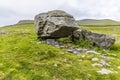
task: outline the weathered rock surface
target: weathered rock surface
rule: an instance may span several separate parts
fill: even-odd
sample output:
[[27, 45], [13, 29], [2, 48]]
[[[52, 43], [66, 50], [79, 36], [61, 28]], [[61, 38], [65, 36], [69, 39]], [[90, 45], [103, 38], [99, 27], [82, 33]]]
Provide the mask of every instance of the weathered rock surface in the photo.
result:
[[116, 39], [112, 36], [104, 34], [94, 33], [90, 31], [84, 30], [77, 30], [73, 32], [73, 38], [78, 39], [85, 39], [90, 41], [94, 43], [93, 44], [97, 46], [105, 49], [109, 48], [113, 43], [114, 45], [115, 40]]
[[54, 11], [50, 11], [46, 13], [41, 13], [35, 16], [35, 21], [36, 31], [39, 39], [40, 38], [52, 38], [56, 39], [54, 38], [59, 38], [66, 37], [72, 34], [73, 31], [78, 29], [78, 25], [76, 23], [74, 17], [69, 14], [63, 11], [59, 10], [52, 10]]

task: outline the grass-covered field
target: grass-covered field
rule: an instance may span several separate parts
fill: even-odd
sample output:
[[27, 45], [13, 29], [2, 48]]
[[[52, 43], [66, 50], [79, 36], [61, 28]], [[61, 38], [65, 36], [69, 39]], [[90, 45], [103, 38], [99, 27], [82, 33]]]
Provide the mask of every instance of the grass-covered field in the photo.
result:
[[[20, 25], [15, 25], [13, 26], [0, 28], [0, 32], [1, 30], [2, 34], [0, 34], [0, 80], [120, 80], [120, 32], [120, 27], [84, 27], [87, 29], [96, 32], [111, 34], [114, 34], [116, 37], [116, 42], [114, 46], [113, 46], [108, 50], [104, 50], [98, 49], [97, 51], [101, 53], [102, 54], [104, 54], [108, 57], [106, 58], [105, 58], [97, 54], [90, 54], [92, 53], [85, 54], [83, 53], [79, 55], [72, 54], [53, 46], [41, 43], [37, 38], [37, 37], [34, 30], [34, 25], [32, 24], [22, 24]], [[93, 66], [93, 64], [98, 63], [101, 61], [99, 60], [104, 60], [108, 65], [103, 66], [105, 67], [97, 66]], [[107, 74], [100, 74], [96, 71], [102, 70], [100, 69], [106, 69], [111, 71], [111, 73]], [[98, 58], [98, 60], [94, 61], [92, 59], [94, 58]]]

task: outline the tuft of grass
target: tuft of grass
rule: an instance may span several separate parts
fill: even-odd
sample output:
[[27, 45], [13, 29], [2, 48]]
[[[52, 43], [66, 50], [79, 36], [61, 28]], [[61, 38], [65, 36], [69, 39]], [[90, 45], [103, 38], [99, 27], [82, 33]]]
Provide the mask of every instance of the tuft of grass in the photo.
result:
[[93, 48], [93, 43], [91, 41], [82, 39], [78, 39], [80, 40], [75, 40], [74, 43], [77, 47], [88, 48]]

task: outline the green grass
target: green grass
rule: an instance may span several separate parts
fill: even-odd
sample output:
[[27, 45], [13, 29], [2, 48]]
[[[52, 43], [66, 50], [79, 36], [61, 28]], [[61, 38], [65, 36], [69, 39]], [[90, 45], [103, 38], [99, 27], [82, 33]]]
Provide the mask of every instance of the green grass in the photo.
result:
[[[120, 71], [117, 67], [120, 66], [120, 47], [118, 43], [115, 44], [110, 50], [99, 50], [98, 48], [98, 52], [105, 54], [109, 57], [109, 60], [108, 60], [104, 58], [99, 55], [95, 54], [89, 54], [91, 53], [86, 54], [82, 53], [79, 55], [77, 55], [69, 53], [66, 51], [53, 46], [41, 43], [42, 42], [38, 40], [34, 29], [34, 25], [32, 24], [25, 24], [21, 25], [15, 25], [7, 27], [0, 28], [0, 32], [1, 31], [5, 34], [0, 35], [0, 80], [120, 80], [120, 75], [119, 77]], [[108, 64], [109, 62], [110, 66], [105, 66], [106, 69], [110, 69], [111, 70], [116, 71], [116, 72], [109, 74], [104, 75], [100, 74], [97, 73], [98, 70], [102, 69], [102, 67], [96, 66], [92, 66], [92, 64], [97, 63], [99, 63], [100, 60], [105, 60]], [[119, 35], [120, 28], [119, 27], [115, 27], [118, 28], [115, 32], [115, 34]], [[93, 58], [95, 57], [99, 58], [99, 61], [92, 61], [92, 57]], [[86, 28], [93, 31], [95, 31], [91, 28]], [[112, 32], [111, 30], [111, 34], [114, 34], [113, 30]], [[98, 27], [97, 29], [96, 27], [96, 32], [97, 32]], [[117, 43], [118, 42], [119, 39], [117, 39]]]

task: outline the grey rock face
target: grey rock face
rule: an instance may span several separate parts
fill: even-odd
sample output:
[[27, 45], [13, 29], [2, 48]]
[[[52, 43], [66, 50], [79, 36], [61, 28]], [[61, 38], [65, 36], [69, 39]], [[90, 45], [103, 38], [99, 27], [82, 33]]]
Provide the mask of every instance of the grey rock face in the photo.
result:
[[75, 19], [69, 14], [63, 11], [59, 10], [52, 10], [54, 11], [50, 11], [46, 13], [41, 13], [35, 16], [35, 20], [36, 32], [38, 36], [38, 38], [57, 38], [66, 37], [72, 34], [73, 31], [78, 29], [78, 25], [75, 23]]
[[77, 30], [73, 32], [73, 37], [77, 39], [86, 39], [92, 42], [93, 42], [93, 44], [97, 46], [105, 49], [109, 48], [113, 43], [114, 45], [115, 39], [113, 36], [102, 34], [96, 33], [90, 32], [92, 31], [82, 30]]

